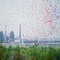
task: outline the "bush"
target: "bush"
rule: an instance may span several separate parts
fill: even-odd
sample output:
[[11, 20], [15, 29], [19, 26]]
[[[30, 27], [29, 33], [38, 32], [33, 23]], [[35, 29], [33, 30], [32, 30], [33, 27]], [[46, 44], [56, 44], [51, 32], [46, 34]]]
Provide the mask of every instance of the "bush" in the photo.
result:
[[27, 47], [22, 47], [16, 46], [18, 47], [13, 47], [11, 46], [7, 47], [0, 45], [0, 60], [60, 60], [60, 48], [48, 47], [42, 47], [34, 46], [28, 47], [26, 48]]
[[4, 60], [5, 52], [5, 47], [1, 45], [0, 46], [0, 60]]

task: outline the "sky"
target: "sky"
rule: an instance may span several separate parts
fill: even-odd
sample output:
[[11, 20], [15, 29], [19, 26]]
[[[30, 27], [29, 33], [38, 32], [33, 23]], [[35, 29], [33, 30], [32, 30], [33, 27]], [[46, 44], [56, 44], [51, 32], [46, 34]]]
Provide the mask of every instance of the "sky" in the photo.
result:
[[39, 38], [60, 38], [60, 0], [0, 0], [0, 31], [3, 31], [4, 33], [5, 29], [5, 24], [7, 26], [6, 31], [7, 31], [7, 35], [9, 35], [10, 31], [14, 31], [15, 36], [19, 36], [19, 26], [21, 23], [22, 36], [25, 38], [32, 38], [30, 39]]

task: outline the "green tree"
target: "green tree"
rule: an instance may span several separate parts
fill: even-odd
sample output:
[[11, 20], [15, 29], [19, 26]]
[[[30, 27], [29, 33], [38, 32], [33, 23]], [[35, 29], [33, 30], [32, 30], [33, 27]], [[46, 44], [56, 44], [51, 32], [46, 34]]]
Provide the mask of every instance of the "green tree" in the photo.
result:
[[21, 60], [20, 48], [19, 46], [16, 47], [15, 56], [15, 60]]
[[56, 60], [60, 60], [60, 49], [57, 49], [56, 54]]
[[4, 60], [5, 52], [5, 47], [1, 45], [0, 46], [0, 60]]
[[45, 60], [55, 60], [56, 58], [55, 59], [56, 53], [56, 49], [55, 49], [51, 47], [49, 47], [47, 53], [47, 59]]

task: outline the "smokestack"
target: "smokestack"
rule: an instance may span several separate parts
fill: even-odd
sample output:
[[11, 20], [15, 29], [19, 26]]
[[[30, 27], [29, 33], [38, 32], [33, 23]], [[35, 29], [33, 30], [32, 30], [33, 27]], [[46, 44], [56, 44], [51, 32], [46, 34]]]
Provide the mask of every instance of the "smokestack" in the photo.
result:
[[19, 26], [19, 39], [21, 43], [22, 45], [23, 43], [23, 37], [21, 35], [21, 23]]
[[21, 41], [22, 40], [21, 35], [21, 23], [19, 26], [19, 40]]
[[7, 38], [6, 29], [6, 24], [5, 27], [5, 43], [7, 39], [6, 36]]

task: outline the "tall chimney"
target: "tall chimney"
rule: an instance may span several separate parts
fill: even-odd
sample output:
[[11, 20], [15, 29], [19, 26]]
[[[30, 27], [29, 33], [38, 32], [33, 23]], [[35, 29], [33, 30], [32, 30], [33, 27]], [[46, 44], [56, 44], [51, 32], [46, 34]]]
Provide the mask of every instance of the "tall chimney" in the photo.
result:
[[6, 28], [6, 24], [5, 26], [5, 39], [4, 37], [5, 41], [6, 43], [7, 41], [6, 42], [7, 39]]
[[21, 41], [22, 40], [21, 35], [21, 23], [19, 26], [19, 40]]

